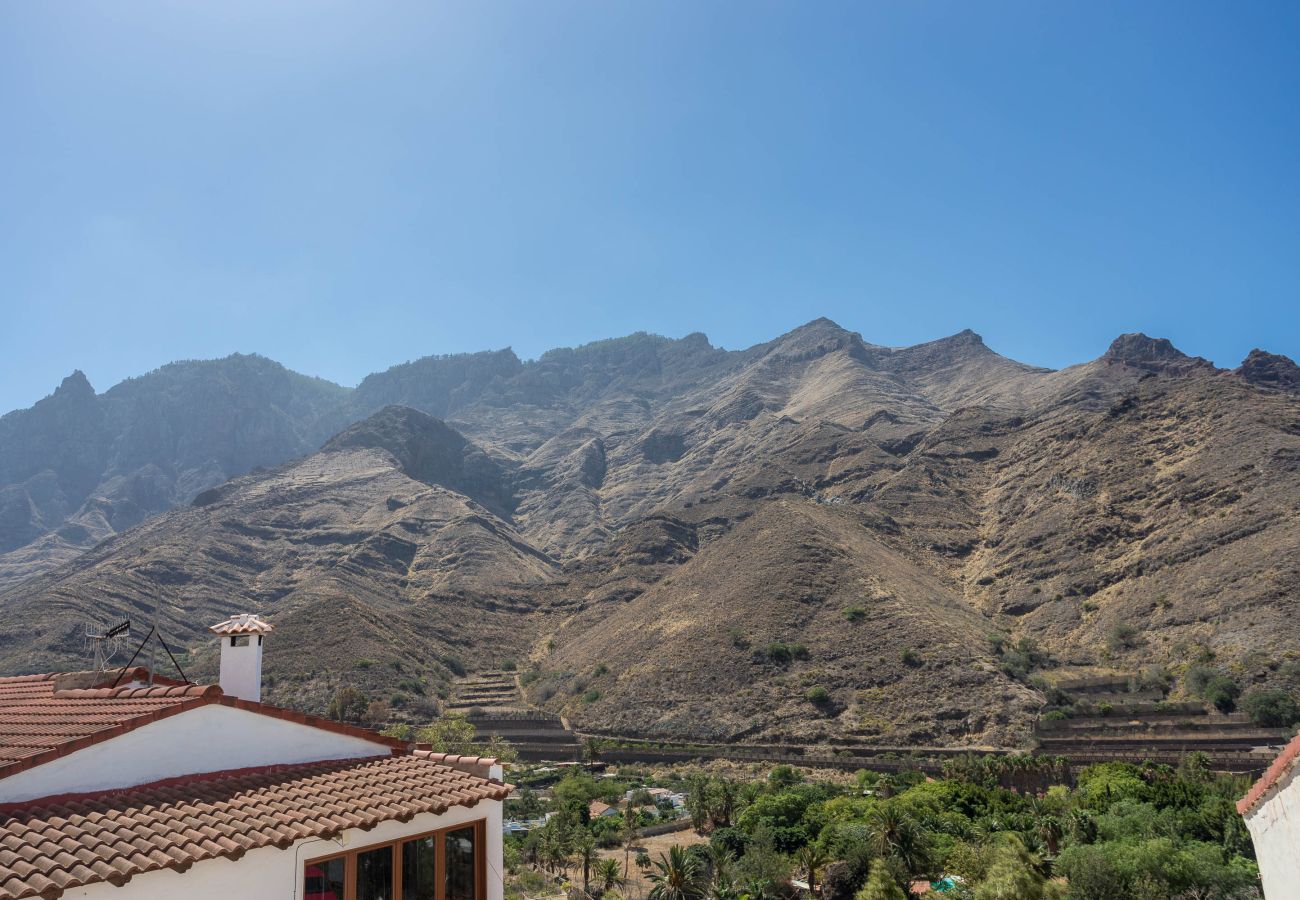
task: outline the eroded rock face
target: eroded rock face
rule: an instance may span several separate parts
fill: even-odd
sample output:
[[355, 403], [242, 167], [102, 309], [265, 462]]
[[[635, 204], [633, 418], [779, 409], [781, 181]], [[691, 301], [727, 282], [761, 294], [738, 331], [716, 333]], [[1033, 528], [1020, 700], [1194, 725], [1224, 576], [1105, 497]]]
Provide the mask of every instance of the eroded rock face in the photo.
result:
[[[338, 683], [356, 683], [420, 720], [456, 668], [537, 667], [533, 700], [591, 729], [680, 738], [1016, 745], [1042, 696], [1003, 673], [989, 633], [1033, 637], [1060, 663], [1126, 668], [1181, 660], [1179, 647], [1208, 642], [1224, 663], [1280, 654], [1300, 644], [1294, 605], [1300, 549], [1300, 404], [1291, 361], [1259, 352], [1229, 374], [1152, 337], [1124, 335], [1098, 360], [1053, 373], [1000, 357], [972, 331], [909, 348], [879, 347], [825, 319], [745, 351], [720, 351], [699, 334], [675, 341], [641, 334], [519, 361], [510, 351], [417, 361], [370, 378], [355, 392], [313, 381], [252, 357], [167, 368], [98, 396], [76, 377], [34, 409], [0, 419], [0, 531], [19, 545], [1, 555], [0, 669], [79, 668], [85, 622], [148, 614], [157, 600], [170, 635], [196, 648], [198, 672], [211, 671], [202, 626], [244, 607], [272, 616], [279, 629], [267, 662], [271, 699], [322, 709]], [[1141, 646], [1109, 651], [1106, 636], [1120, 621], [1140, 630]], [[806, 700], [811, 686], [826, 688], [826, 703]]]
[[1191, 357], [1178, 350], [1167, 338], [1152, 338], [1140, 333], [1129, 333], [1116, 338], [1101, 359], [1112, 364], [1124, 364], [1152, 372], [1163, 371], [1171, 372], [1198, 369], [1214, 370], [1213, 364], [1201, 357]]
[[479, 448], [443, 422], [417, 410], [401, 406], [388, 406], [329, 440], [322, 448], [322, 452], [329, 453], [358, 449], [372, 449], [386, 451], [392, 455], [400, 471], [409, 478], [426, 484], [443, 486], [473, 499], [499, 514], [508, 516], [515, 507], [509, 473]]
[[1258, 349], [1253, 349], [1234, 374], [1257, 386], [1296, 392], [1300, 392], [1300, 366], [1286, 356], [1271, 353]]

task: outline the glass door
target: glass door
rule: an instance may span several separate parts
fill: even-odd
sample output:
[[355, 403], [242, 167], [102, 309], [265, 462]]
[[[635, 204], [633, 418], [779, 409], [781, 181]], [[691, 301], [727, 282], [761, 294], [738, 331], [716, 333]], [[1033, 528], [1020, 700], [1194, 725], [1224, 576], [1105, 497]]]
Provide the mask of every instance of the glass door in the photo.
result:
[[394, 847], [390, 845], [371, 850], [356, 853], [356, 887], [355, 900], [394, 900], [393, 885], [394, 874], [393, 869]]
[[446, 832], [444, 838], [445, 864], [445, 894], [443, 900], [476, 900], [477, 864], [476, 852], [477, 838], [477, 828], [473, 825]]

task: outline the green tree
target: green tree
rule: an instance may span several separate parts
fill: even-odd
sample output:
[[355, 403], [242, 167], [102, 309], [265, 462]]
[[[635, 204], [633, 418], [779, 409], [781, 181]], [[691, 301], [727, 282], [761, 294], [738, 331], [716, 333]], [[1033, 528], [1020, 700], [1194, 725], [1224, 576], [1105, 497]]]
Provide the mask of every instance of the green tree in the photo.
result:
[[366, 694], [353, 686], [344, 686], [336, 690], [327, 708], [327, 716], [336, 721], [356, 724], [361, 722], [369, 707], [370, 701]]
[[787, 857], [775, 849], [772, 830], [763, 825], [757, 831], [737, 867], [737, 879], [743, 887], [743, 891], [753, 900], [781, 900], [791, 894], [789, 861]]
[[706, 896], [708, 888], [703, 877], [698, 860], [683, 847], [676, 845], [669, 848], [668, 854], [661, 854], [659, 859], [653, 863], [654, 869], [650, 874], [650, 879], [653, 885], [649, 893], [649, 900], [701, 900]]
[[907, 900], [907, 896], [890, 874], [887, 867], [883, 863], [879, 863], [873, 867], [865, 885], [856, 895], [855, 900]]
[[518, 757], [517, 750], [497, 736], [493, 736], [486, 742], [478, 739], [474, 725], [469, 722], [465, 714], [460, 712], [449, 712], [428, 725], [416, 730], [414, 737], [417, 742], [430, 745], [429, 749], [435, 752], [477, 756], [493, 757], [504, 763], [514, 762]]
[[867, 820], [870, 847], [875, 857], [896, 859], [909, 876], [917, 876], [927, 872], [930, 862], [927, 836], [921, 826], [910, 816], [902, 812], [896, 802], [879, 806], [872, 810]]
[[597, 862], [594, 869], [595, 881], [601, 892], [607, 892], [624, 884], [625, 880], [616, 859], [602, 859]]
[[1241, 706], [1255, 724], [1265, 727], [1287, 727], [1300, 721], [1300, 709], [1294, 697], [1284, 691], [1269, 689], [1258, 689], [1245, 694]]
[[809, 893], [815, 896], [819, 876], [821, 871], [830, 860], [825, 851], [815, 844], [807, 844], [796, 853], [796, 863], [805, 874], [805, 878], [809, 886]]
[[710, 800], [709, 794], [710, 780], [706, 774], [696, 771], [687, 776], [685, 796], [685, 806], [690, 819], [692, 828], [699, 832], [709, 820]]
[[1095, 845], [1076, 845], [1065, 849], [1054, 869], [1069, 880], [1071, 900], [1131, 900], [1130, 886], [1128, 880], [1105, 850]]
[[975, 900], [1041, 900], [1044, 895], [1045, 879], [1036, 868], [1032, 859], [1021, 841], [1013, 835], [1009, 834], [1002, 837], [986, 877], [978, 886], [975, 892]]
[[584, 829], [576, 840], [574, 846], [578, 862], [581, 867], [582, 874], [583, 894], [590, 894], [590, 876], [593, 867], [599, 860], [595, 838], [590, 833]]
[[739, 787], [735, 781], [722, 777], [712, 781], [710, 789], [710, 816], [714, 828], [730, 828], [737, 806], [740, 792]]
[[584, 740], [582, 747], [582, 757], [589, 767], [594, 768], [595, 764], [599, 762], [606, 743], [599, 738], [593, 737], [589, 737]]
[[633, 802], [629, 801], [623, 811], [622, 832], [622, 837], [625, 855], [623, 871], [623, 876], [625, 880], [630, 877], [629, 872], [629, 856], [637, 835], [638, 812]]
[[1214, 676], [1205, 687], [1204, 698], [1222, 712], [1230, 712], [1235, 709], [1237, 700], [1241, 693], [1241, 688], [1235, 681], [1226, 675], [1220, 674]]
[[802, 782], [804, 777], [791, 766], [786, 764], [781, 764], [774, 767], [768, 775], [768, 785], [774, 789], [780, 790]]

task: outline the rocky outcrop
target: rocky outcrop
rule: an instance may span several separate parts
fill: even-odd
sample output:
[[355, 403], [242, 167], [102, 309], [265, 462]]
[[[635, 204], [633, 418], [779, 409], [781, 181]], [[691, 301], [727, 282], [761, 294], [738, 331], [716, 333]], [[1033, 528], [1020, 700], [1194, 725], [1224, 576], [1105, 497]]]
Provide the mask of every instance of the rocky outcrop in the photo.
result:
[[1167, 338], [1153, 338], [1141, 333], [1127, 333], [1116, 338], [1101, 359], [1105, 363], [1113, 365], [1124, 365], [1150, 372], [1176, 372], [1185, 373], [1195, 370], [1214, 371], [1214, 365], [1201, 357], [1191, 357], [1178, 350]]
[[1300, 393], [1300, 366], [1286, 356], [1271, 353], [1258, 349], [1253, 349], [1239, 367], [1233, 371], [1234, 375], [1256, 386]]
[[377, 449], [390, 453], [401, 472], [409, 478], [426, 484], [443, 486], [473, 499], [500, 515], [508, 516], [515, 506], [507, 472], [479, 448], [441, 421], [409, 407], [388, 406], [329, 440], [321, 449], [324, 454], [361, 449]]

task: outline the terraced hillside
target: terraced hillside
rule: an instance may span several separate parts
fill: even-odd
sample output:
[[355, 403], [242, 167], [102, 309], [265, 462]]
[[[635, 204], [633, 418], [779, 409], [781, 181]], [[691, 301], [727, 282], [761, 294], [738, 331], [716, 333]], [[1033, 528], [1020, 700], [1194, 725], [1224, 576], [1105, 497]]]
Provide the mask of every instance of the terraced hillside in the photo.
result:
[[522, 698], [515, 672], [490, 671], [467, 676], [458, 680], [451, 698], [445, 708], [449, 711], [464, 714], [475, 728], [477, 739], [484, 740], [495, 736], [508, 740], [525, 760], [570, 761], [579, 759], [581, 748], [579, 737], [567, 728], [560, 717], [529, 707]]
[[1056, 686], [1069, 702], [1067, 717], [1040, 717], [1036, 727], [1036, 741], [1041, 752], [1065, 757], [1080, 764], [1113, 760], [1153, 760], [1176, 764], [1190, 753], [1205, 753], [1215, 768], [1226, 771], [1259, 772], [1266, 768], [1295, 732], [1293, 727], [1260, 727], [1245, 712], [1220, 712], [1205, 700], [1166, 700], [1164, 690], [1131, 688], [1135, 675], [1062, 682]]

